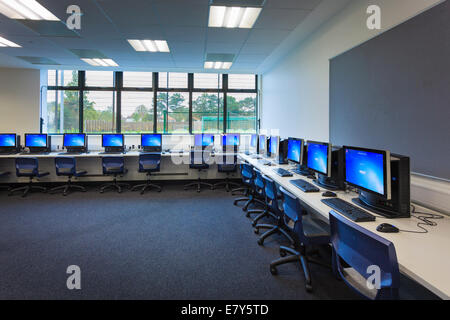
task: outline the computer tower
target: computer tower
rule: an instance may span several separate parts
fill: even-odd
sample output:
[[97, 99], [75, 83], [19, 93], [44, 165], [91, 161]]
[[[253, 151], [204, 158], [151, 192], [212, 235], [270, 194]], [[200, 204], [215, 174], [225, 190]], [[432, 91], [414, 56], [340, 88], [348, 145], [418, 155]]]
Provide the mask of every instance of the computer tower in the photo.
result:
[[340, 147], [333, 147], [331, 155], [331, 173], [330, 178], [322, 174], [318, 174], [317, 184], [322, 187], [329, 190], [345, 190], [345, 158], [344, 149]]
[[276, 160], [278, 164], [287, 164], [288, 162], [287, 158], [288, 148], [288, 141], [286, 138], [285, 140], [281, 140], [279, 143], [279, 149], [278, 156], [277, 160]]
[[391, 199], [388, 200], [378, 195], [364, 191], [360, 191], [359, 198], [354, 199], [355, 202], [374, 212], [389, 218], [410, 218], [410, 158], [406, 156], [395, 154], [391, 154]]

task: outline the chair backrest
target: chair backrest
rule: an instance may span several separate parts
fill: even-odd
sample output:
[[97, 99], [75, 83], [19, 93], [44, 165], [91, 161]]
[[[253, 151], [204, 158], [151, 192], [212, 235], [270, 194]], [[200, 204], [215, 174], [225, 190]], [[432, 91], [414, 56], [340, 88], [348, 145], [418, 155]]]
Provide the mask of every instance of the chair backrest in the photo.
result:
[[268, 199], [273, 200], [277, 200], [277, 188], [275, 182], [269, 177], [265, 175], [262, 175], [263, 180], [264, 178], [265, 184], [265, 194]]
[[76, 172], [76, 161], [75, 157], [56, 157], [55, 160], [55, 166], [57, 175], [63, 174], [67, 175], [68, 174], [74, 175]]
[[161, 153], [145, 153], [139, 155], [139, 171], [146, 172], [156, 172], [160, 171], [161, 155]]
[[339, 261], [339, 256], [363, 277], [367, 280], [373, 273], [372, 271], [368, 273], [368, 266], [377, 266], [380, 270], [380, 282], [381, 288], [398, 288], [400, 279], [399, 269], [395, 249], [393, 243], [347, 219], [332, 210], [329, 214], [331, 233], [331, 242], [335, 259], [332, 263], [337, 263], [337, 271], [342, 275], [342, 267]]
[[229, 172], [238, 170], [237, 169], [237, 154], [231, 155], [224, 154], [218, 158], [217, 159], [218, 171], [224, 171]]
[[112, 157], [107, 156], [109, 157], [102, 157], [102, 163], [103, 173], [106, 174], [113, 172], [119, 173], [124, 171], [124, 158], [122, 157], [118, 157], [110, 156]]
[[255, 174], [255, 178], [254, 183], [256, 187], [264, 192], [265, 186], [265, 182], [262, 176], [262, 172], [256, 168], [254, 166], [253, 170]]
[[26, 157], [22, 158], [20, 157], [15, 159], [16, 173], [17, 176], [34, 176], [38, 175], [38, 159], [36, 158]]
[[202, 165], [209, 166], [209, 164], [211, 156], [211, 152], [206, 150], [205, 150], [194, 149], [190, 151], [190, 165], [198, 165], [196, 166]]
[[301, 213], [302, 207], [301, 209], [300, 203], [296, 196], [291, 193], [285, 189], [281, 186], [280, 185], [280, 190], [283, 196], [283, 206], [284, 214], [288, 216], [289, 218], [295, 222], [299, 221], [299, 216], [301, 219]]

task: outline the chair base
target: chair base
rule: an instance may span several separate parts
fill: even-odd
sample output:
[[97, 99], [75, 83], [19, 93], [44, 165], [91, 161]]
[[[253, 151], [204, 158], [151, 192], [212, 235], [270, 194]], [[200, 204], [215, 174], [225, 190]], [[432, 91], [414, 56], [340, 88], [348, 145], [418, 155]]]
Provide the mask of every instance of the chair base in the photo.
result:
[[255, 234], [259, 234], [260, 229], [269, 229], [269, 230], [262, 234], [259, 238], [257, 242], [261, 247], [264, 243], [265, 239], [274, 234], [278, 234], [282, 235], [288, 240], [290, 245], [293, 246], [295, 243], [292, 237], [281, 227], [277, 225], [265, 224], [257, 224], [254, 230]]
[[232, 189], [231, 191], [231, 195], [236, 195], [238, 193], [242, 193], [239, 195], [248, 195], [249, 193], [249, 187], [238, 187], [240, 188]]
[[117, 182], [116, 178], [114, 178], [113, 182], [102, 185], [100, 189], [100, 193], [104, 193], [104, 191], [111, 188], [116, 190], [118, 193], [122, 193], [122, 188], [124, 187], [129, 189], [130, 188], [130, 184]]
[[184, 186], [184, 190], [187, 190], [194, 187], [196, 188], [197, 192], [200, 192], [201, 190], [201, 186], [206, 186], [213, 190], [213, 184], [208, 183], [201, 181], [200, 177], [197, 181], [187, 184]]
[[[302, 268], [304, 274], [305, 280], [305, 288], [308, 293], [313, 291], [312, 282], [308, 263], [313, 263], [330, 269], [331, 267], [325, 264], [320, 261], [312, 259], [306, 252], [306, 246], [300, 246], [298, 251], [289, 247], [284, 246], [280, 246], [280, 254], [281, 258], [271, 262], [270, 267], [270, 271], [272, 275], [277, 275], [278, 273], [276, 266], [292, 262], [298, 262]], [[286, 256], [287, 252], [291, 254], [290, 256]]]
[[151, 189], [152, 188], [156, 189], [157, 192], [161, 192], [162, 191], [162, 187], [158, 185], [154, 184], [149, 181], [146, 182], [148, 183], [136, 185], [131, 188], [131, 191], [135, 191], [139, 189], [142, 191], [140, 191], [141, 195], [143, 195], [147, 189]]
[[40, 186], [32, 185], [32, 183], [30, 183], [26, 186], [24, 186], [11, 189], [10, 190], [8, 195], [11, 196], [16, 192], [18, 191], [22, 191], [22, 197], [25, 197], [34, 190], [46, 193], [48, 188]]
[[240, 185], [240, 184], [233, 182], [231, 182], [229, 178], [226, 178], [225, 181], [223, 181], [213, 184], [213, 189], [215, 189], [218, 187], [224, 186], [226, 190], [226, 192], [229, 192], [235, 190], [237, 189], [231, 189], [231, 187], [239, 187]]
[[55, 193], [58, 191], [63, 190], [63, 191], [62, 195], [64, 196], [68, 196], [67, 195], [71, 189], [75, 189], [80, 191], [82, 192], [86, 192], [86, 188], [82, 186], [74, 184], [73, 185], [70, 176], [69, 179], [65, 185], [55, 187], [49, 190], [50, 193]]

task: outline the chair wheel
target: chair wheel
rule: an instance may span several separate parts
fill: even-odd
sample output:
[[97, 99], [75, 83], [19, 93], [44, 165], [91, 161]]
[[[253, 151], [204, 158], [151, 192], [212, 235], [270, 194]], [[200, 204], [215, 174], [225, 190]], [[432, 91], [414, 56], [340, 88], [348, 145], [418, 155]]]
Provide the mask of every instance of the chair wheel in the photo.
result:
[[254, 221], [252, 223], [252, 227], [255, 227], [257, 223]]
[[255, 234], [259, 234], [259, 228], [254, 228], [254, 232]]
[[122, 193], [122, 190], [118, 190], [118, 193]]
[[159, 189], [158, 192], [161, 192], [163, 190]]
[[102, 191], [101, 189], [100, 193], [104, 193], [103, 189]]
[[276, 267], [274, 267], [270, 266], [270, 273], [273, 275], [277, 275], [278, 273]]
[[258, 239], [257, 244], [261, 246], [263, 245], [264, 241], [262, 239]]
[[281, 257], [285, 257], [287, 255], [285, 250], [280, 250], [279, 254], [280, 254]]
[[63, 196], [67, 196], [67, 193], [63, 193]]
[[313, 291], [312, 285], [310, 284], [306, 284], [305, 287], [306, 291], [310, 293]]

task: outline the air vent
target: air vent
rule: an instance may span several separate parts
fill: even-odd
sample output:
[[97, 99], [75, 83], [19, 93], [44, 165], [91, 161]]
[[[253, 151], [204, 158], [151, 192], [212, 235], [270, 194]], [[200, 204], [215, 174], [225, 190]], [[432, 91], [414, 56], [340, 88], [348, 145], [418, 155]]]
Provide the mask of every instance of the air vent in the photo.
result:
[[265, 0], [210, 0], [210, 5], [221, 6], [230, 6], [249, 7], [263, 7], [265, 3]]
[[233, 62], [235, 55], [233, 54], [215, 53], [208, 53], [206, 56], [206, 57], [205, 61], [218, 62], [218, 61], [223, 62]]
[[104, 54], [97, 50], [83, 49], [71, 49], [69, 50], [81, 59], [107, 59], [108, 57], [104, 55]]
[[37, 65], [60, 65], [60, 64], [50, 59], [43, 57], [22, 56], [17, 56], [17, 58], [19, 58], [32, 64]]

